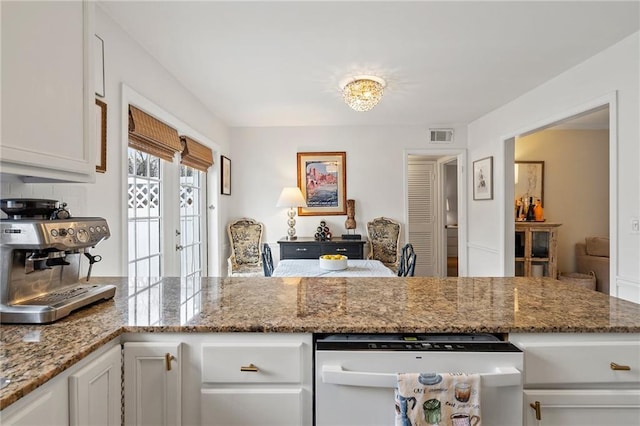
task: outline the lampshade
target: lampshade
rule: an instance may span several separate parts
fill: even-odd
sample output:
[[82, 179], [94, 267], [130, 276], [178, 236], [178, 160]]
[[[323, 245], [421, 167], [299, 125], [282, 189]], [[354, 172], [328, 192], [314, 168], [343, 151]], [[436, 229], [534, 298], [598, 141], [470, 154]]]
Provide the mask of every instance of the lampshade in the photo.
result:
[[277, 202], [276, 207], [306, 207], [307, 205], [305, 200], [301, 191], [298, 187], [285, 187], [282, 191]]
[[382, 97], [384, 88], [387, 83], [381, 78], [372, 76], [360, 75], [344, 80], [341, 84], [343, 98], [346, 104], [356, 111], [368, 111], [377, 105]]

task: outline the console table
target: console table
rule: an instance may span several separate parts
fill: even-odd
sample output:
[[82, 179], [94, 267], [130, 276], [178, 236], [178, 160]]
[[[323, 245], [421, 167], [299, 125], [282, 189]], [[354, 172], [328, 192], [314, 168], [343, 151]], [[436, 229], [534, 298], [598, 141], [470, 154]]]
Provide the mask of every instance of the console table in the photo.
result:
[[365, 240], [344, 240], [340, 238], [333, 238], [327, 241], [318, 241], [313, 238], [307, 237], [299, 237], [295, 240], [280, 239], [278, 242], [280, 249], [280, 259], [316, 259], [325, 254], [342, 254], [346, 256], [350, 259], [364, 259], [364, 248]]

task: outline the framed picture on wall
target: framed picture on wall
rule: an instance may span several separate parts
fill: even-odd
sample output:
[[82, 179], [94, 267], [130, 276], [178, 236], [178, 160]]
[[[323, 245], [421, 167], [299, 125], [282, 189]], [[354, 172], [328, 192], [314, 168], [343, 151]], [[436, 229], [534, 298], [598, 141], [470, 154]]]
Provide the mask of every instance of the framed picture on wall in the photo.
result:
[[473, 200], [493, 200], [493, 184], [492, 180], [493, 170], [492, 157], [487, 157], [473, 162]]
[[515, 187], [515, 200], [534, 198], [534, 202], [539, 198], [544, 207], [544, 202], [543, 198], [544, 192], [544, 161], [516, 161], [514, 165]]
[[225, 156], [221, 156], [221, 195], [231, 195], [231, 160]]
[[346, 215], [346, 152], [302, 152], [297, 154], [297, 169], [298, 185], [305, 199], [307, 207], [298, 207], [298, 216]]
[[106, 103], [100, 100], [96, 99], [95, 102], [96, 138], [98, 145], [96, 152], [96, 172], [102, 173], [106, 173], [107, 145], [107, 107]]

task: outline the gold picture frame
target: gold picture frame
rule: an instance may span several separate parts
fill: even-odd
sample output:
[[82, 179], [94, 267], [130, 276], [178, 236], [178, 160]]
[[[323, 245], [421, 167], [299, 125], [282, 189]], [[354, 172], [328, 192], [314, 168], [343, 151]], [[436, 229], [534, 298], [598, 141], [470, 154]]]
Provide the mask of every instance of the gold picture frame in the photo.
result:
[[297, 169], [298, 185], [307, 203], [307, 207], [298, 207], [298, 216], [346, 215], [346, 152], [299, 152], [297, 156]]
[[99, 145], [96, 154], [96, 172], [102, 173], [106, 173], [107, 167], [107, 104], [97, 98], [95, 101], [96, 139]]

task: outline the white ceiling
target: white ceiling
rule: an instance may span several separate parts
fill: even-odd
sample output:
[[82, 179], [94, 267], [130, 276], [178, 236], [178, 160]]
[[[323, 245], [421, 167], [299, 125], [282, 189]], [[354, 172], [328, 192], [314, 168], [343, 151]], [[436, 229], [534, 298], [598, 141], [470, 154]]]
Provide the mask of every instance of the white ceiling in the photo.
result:
[[[100, 1], [100, 6], [217, 116], [232, 126], [388, 125], [451, 126], [471, 122], [612, 45], [640, 28], [640, 0], [623, 2], [596, 1], [466, 1], [358, 1], [291, 1]], [[342, 101], [338, 85], [343, 78], [358, 74], [372, 74], [386, 78], [387, 86], [381, 103], [370, 112], [353, 112]]]

